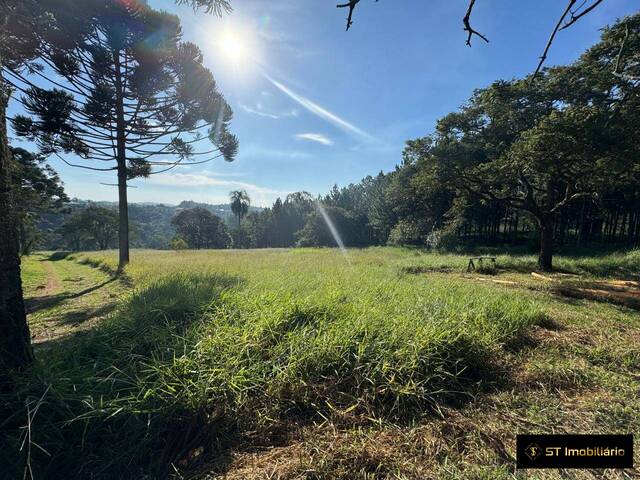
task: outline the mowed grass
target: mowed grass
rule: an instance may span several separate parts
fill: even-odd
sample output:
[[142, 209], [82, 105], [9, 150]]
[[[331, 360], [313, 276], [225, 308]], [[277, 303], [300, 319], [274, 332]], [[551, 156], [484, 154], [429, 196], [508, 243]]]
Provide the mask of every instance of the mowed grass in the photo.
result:
[[[445, 408], [463, 408], [479, 396], [498, 389], [512, 373], [511, 356], [536, 326], [551, 323], [554, 309], [543, 293], [474, 282], [457, 273], [466, 267], [467, 256], [427, 254], [417, 250], [374, 248], [350, 251], [347, 260], [335, 249], [175, 252], [135, 251], [125, 273], [128, 292], [118, 309], [84, 337], [62, 340], [40, 354], [31, 375], [19, 382], [19, 394], [6, 403], [11, 413], [1, 425], [8, 445], [25, 445], [20, 455], [7, 448], [3, 453], [8, 471], [21, 472], [28, 465], [42, 478], [74, 477], [81, 478], [161, 478], [187, 471], [222, 455], [255, 434], [268, 439], [285, 425], [333, 422], [346, 416], [395, 425], [411, 424], [421, 418], [441, 415]], [[116, 252], [75, 254], [61, 261], [92, 265], [108, 272], [116, 269]], [[568, 374], [562, 364], [556, 365], [538, 364], [531, 375], [555, 376], [570, 384], [590, 381], [588, 371]], [[628, 257], [637, 262], [636, 252], [597, 263], [602, 271], [628, 268]], [[598, 269], [581, 259], [560, 259], [569, 268], [584, 270], [595, 276]], [[498, 263], [526, 268], [530, 258], [500, 258]], [[301, 478], [341, 478], [329, 464], [326, 475]], [[637, 367], [635, 353], [629, 352], [630, 369]], [[357, 478], [404, 478], [388, 475]]]

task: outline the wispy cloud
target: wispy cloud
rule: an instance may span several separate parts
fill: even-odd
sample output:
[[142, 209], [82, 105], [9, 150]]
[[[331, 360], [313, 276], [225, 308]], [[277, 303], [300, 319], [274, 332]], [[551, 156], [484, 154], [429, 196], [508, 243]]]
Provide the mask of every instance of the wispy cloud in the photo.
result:
[[244, 158], [259, 158], [261, 159], [266, 158], [277, 159], [292, 160], [307, 159], [313, 157], [310, 153], [289, 149], [267, 148], [254, 144], [249, 144], [242, 147], [239, 155]]
[[331, 123], [346, 132], [371, 141], [375, 140], [372, 136], [358, 127], [348, 122], [309, 99], [293, 91], [288, 87], [274, 79], [264, 72], [263, 76], [277, 88], [303, 107], [315, 115]]
[[273, 112], [266, 109], [264, 107], [259, 101], [255, 107], [250, 106], [239, 102], [239, 107], [244, 111], [248, 113], [263, 117], [274, 119], [279, 119], [285, 117], [296, 117], [299, 115], [299, 111], [296, 109], [292, 109], [288, 111], [280, 112]]
[[258, 31], [257, 35], [263, 43], [269, 44], [270, 49], [275, 49], [283, 51], [289, 56], [300, 58], [307, 57], [315, 54], [315, 52], [308, 48], [301, 48], [299, 39], [293, 38], [288, 34], [283, 31], [279, 31], [272, 29], [263, 28]]
[[162, 175], [150, 178], [148, 182], [154, 184], [179, 188], [184, 187], [192, 188], [197, 187], [213, 187], [236, 188], [246, 189], [249, 193], [279, 195], [285, 195], [291, 192], [289, 191], [273, 189], [245, 182], [221, 179], [207, 173], [193, 174], [177, 173], [172, 175]]
[[328, 137], [322, 134], [318, 133], [302, 133], [294, 135], [294, 137], [299, 139], [306, 140], [319, 143], [326, 146], [334, 146], [334, 141]]

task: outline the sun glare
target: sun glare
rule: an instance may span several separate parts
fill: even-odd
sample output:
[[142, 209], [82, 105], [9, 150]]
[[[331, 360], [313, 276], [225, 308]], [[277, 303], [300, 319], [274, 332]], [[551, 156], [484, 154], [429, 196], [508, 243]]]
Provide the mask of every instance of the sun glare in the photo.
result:
[[219, 42], [219, 46], [224, 55], [230, 60], [236, 62], [244, 59], [247, 55], [247, 51], [246, 44], [237, 36], [230, 32], [225, 32]]

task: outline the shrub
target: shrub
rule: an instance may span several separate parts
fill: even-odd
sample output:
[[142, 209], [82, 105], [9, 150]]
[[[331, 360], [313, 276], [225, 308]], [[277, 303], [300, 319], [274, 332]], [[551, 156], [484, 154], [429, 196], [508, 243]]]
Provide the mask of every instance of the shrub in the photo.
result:
[[175, 237], [171, 242], [171, 249], [172, 249], [176, 251], [184, 250], [188, 249], [188, 245], [186, 241], [179, 237]]
[[426, 238], [426, 244], [431, 248], [443, 251], [451, 251], [460, 246], [459, 240], [455, 233], [447, 229], [442, 229], [438, 230], [434, 229]]
[[400, 220], [392, 229], [389, 236], [388, 243], [390, 245], [402, 246], [403, 245], [423, 245], [425, 242], [425, 234], [426, 230], [425, 226], [417, 222], [410, 220]]

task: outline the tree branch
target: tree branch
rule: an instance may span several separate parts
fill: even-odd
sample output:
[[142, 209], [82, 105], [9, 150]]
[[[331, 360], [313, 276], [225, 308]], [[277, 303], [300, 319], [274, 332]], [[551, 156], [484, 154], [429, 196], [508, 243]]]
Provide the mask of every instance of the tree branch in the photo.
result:
[[361, 0], [350, 0], [349, 3], [343, 4], [339, 4], [335, 7], [340, 8], [344, 8], [348, 7], [349, 11], [347, 21], [346, 30], [348, 31], [353, 23], [352, 19], [353, 13], [354, 10], [356, 6], [360, 1]]
[[569, 0], [568, 4], [560, 18], [557, 23], [548, 40], [545, 48], [539, 62], [537, 67], [532, 77], [532, 80], [537, 76], [541, 69], [544, 63], [547, 58], [548, 53], [554, 40], [556, 35], [560, 29], [565, 18], [570, 13], [571, 9], [577, 0]]
[[[571, 12], [571, 19], [560, 28], [561, 31], [571, 26], [581, 18], [586, 15], [594, 9], [604, 1], [602, 0], [596, 0], [594, 3], [578, 14], [576, 16], [576, 12], [579, 8], [575, 11]], [[584, 5], [584, 1], [580, 8]]]
[[468, 32], [468, 36], [465, 44], [471, 47], [471, 39], [474, 34], [481, 38], [486, 42], [489, 43], [489, 40], [482, 34], [475, 30], [471, 27], [470, 20], [471, 14], [475, 4], [475, 0], [470, 0], [468, 8], [466, 13], [463, 19], [464, 31]]

